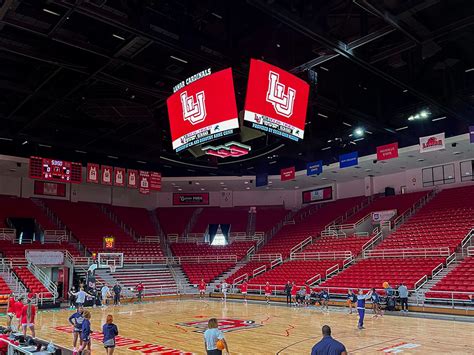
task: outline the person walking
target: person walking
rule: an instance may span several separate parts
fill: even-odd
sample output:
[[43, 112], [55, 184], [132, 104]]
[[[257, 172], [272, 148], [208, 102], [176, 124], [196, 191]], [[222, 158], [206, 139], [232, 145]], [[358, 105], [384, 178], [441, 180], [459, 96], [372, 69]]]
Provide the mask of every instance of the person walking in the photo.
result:
[[115, 345], [115, 337], [118, 336], [119, 332], [118, 333], [118, 328], [113, 322], [113, 317], [112, 315], [108, 315], [106, 319], [106, 323], [104, 324], [102, 328], [103, 338], [103, 344], [107, 355], [111, 355], [114, 353]]
[[402, 282], [398, 288], [398, 293], [400, 298], [401, 308], [401, 312], [408, 312], [408, 290], [406, 286], [405, 286]]
[[81, 331], [80, 335], [81, 345], [78, 351], [83, 354], [90, 354], [91, 352], [91, 338], [90, 336], [92, 332], [91, 329], [91, 324], [90, 322], [91, 316], [90, 312], [87, 310], [83, 313], [84, 319], [82, 323]]
[[104, 284], [101, 289], [101, 307], [104, 308], [107, 306], [107, 299], [109, 295], [110, 291], [109, 287], [104, 282]]
[[336, 355], [348, 355], [345, 346], [340, 342], [332, 338], [331, 333], [331, 328], [327, 325], [322, 326], [322, 332], [323, 338], [317, 343], [312, 347], [311, 355], [329, 355], [327, 354]]
[[32, 337], [35, 338], [35, 327], [34, 327], [36, 311], [36, 306], [32, 304], [32, 300], [29, 298], [24, 306], [22, 310], [21, 323], [23, 334], [26, 338], [27, 328], [29, 328], [30, 329]]
[[141, 303], [142, 301], [143, 294], [144, 288], [143, 283], [140, 281], [136, 287], [136, 289], [138, 293], [138, 302]]

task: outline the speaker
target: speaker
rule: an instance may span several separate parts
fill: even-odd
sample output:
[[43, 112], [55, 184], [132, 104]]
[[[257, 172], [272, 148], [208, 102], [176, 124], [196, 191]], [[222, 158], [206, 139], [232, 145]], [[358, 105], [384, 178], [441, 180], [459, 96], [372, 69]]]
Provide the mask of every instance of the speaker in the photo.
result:
[[395, 189], [391, 187], [386, 187], [385, 190], [385, 196], [391, 196], [395, 195]]

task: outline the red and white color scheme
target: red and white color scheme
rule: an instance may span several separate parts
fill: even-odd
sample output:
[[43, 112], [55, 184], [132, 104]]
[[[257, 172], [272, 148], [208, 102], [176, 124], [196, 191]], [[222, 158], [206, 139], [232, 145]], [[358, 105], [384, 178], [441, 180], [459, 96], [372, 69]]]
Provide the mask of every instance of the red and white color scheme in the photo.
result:
[[34, 194], [37, 195], [54, 196], [61, 197], [65, 197], [66, 195], [66, 185], [61, 183], [48, 182], [40, 181], [34, 181]]
[[59, 182], [80, 183], [82, 182], [82, 165], [79, 163], [72, 162], [47, 158], [35, 157], [30, 157], [29, 172], [29, 177], [32, 179], [40, 179]]
[[326, 187], [302, 192], [302, 202], [305, 203], [319, 202], [324, 201], [331, 200], [333, 199], [332, 192], [332, 188], [333, 187], [330, 186]]
[[150, 173], [146, 171], [139, 171], [139, 192], [143, 194], [149, 194], [150, 192]]
[[197, 80], [175, 92], [173, 95], [168, 98], [167, 103], [172, 140], [172, 146], [177, 152], [195, 145], [200, 144], [232, 134], [234, 129], [239, 128], [237, 108], [236, 105], [232, 74], [232, 70], [228, 68]]
[[216, 146], [212, 146], [208, 145], [209, 146], [202, 147], [202, 149], [207, 155], [211, 155], [216, 156], [221, 158], [234, 157], [239, 157], [248, 154], [252, 148], [250, 146], [240, 143], [232, 141], [223, 145]]
[[99, 164], [89, 163], [87, 165], [87, 174], [86, 179], [87, 183], [93, 183], [98, 184], [99, 182], [99, 173], [100, 169]]
[[279, 68], [259, 60], [251, 59], [248, 85], [244, 111], [244, 121], [251, 122], [251, 127], [291, 139], [297, 141], [304, 138], [304, 132], [309, 92], [309, 87], [308, 83], [289, 73]]
[[120, 168], [114, 167], [114, 172], [113, 177], [114, 175], [114, 180], [113, 182], [114, 186], [124, 187], [125, 185], [125, 179], [126, 173], [124, 168]]
[[104, 185], [112, 185], [112, 174], [113, 168], [110, 166], [106, 166], [102, 165], [101, 168], [101, 183]]
[[130, 188], [138, 188], [138, 177], [139, 173], [138, 170], [128, 169], [128, 171], [127, 186]]
[[150, 172], [149, 185], [150, 190], [155, 191], [160, 191], [161, 189], [161, 177], [162, 179], [161, 173], [155, 172]]
[[419, 146], [420, 144], [420, 153], [424, 153], [434, 151], [445, 149], [445, 132], [437, 134], [418, 138], [420, 141]]
[[388, 145], [377, 146], [377, 160], [387, 160], [395, 158], [398, 158], [398, 142], [394, 142], [396, 143], [386, 144]]
[[290, 167], [281, 169], [281, 181], [295, 180], [295, 167], [293, 166], [294, 167]]

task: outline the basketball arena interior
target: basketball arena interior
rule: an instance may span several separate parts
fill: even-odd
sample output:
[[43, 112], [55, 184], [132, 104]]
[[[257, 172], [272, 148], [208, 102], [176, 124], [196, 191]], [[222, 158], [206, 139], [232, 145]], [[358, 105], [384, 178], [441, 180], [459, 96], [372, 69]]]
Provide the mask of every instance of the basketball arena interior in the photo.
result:
[[[202, 0], [0, 0], [0, 334], [0, 354], [54, 353], [59, 354], [100, 353], [231, 354], [474, 354], [474, 2], [470, 0]], [[91, 335], [70, 320], [77, 307], [89, 317]], [[342, 342], [345, 352], [319, 351], [320, 341]], [[213, 318], [226, 341], [208, 342]], [[112, 318], [118, 330], [111, 347], [105, 331]]]

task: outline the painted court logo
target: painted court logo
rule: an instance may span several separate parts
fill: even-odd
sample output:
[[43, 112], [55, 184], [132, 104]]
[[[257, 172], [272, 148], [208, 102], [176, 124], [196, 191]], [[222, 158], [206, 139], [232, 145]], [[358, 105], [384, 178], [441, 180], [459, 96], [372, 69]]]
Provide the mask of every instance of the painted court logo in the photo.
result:
[[189, 122], [194, 125], [204, 121], [207, 115], [206, 111], [205, 102], [205, 95], [204, 91], [201, 91], [196, 94], [196, 100], [194, 99], [194, 95], [188, 96], [186, 90], [180, 94], [180, 98], [182, 107], [183, 115], [184, 120]]
[[287, 93], [285, 93], [286, 85], [279, 82], [279, 74], [271, 71], [269, 73], [269, 84], [267, 93], [266, 97], [266, 101], [272, 104], [274, 108], [277, 113], [283, 116], [288, 117], [292, 116], [293, 112], [293, 108], [296, 94], [296, 90], [290, 87], [288, 87]]
[[[244, 330], [257, 328], [262, 325], [257, 324], [252, 320], [242, 320], [236, 319], [222, 318], [218, 319], [219, 329], [223, 332], [229, 332], [239, 330]], [[190, 322], [176, 323], [177, 325], [195, 328], [194, 332], [204, 333], [208, 325], [208, 320], [202, 321], [194, 321]]]

